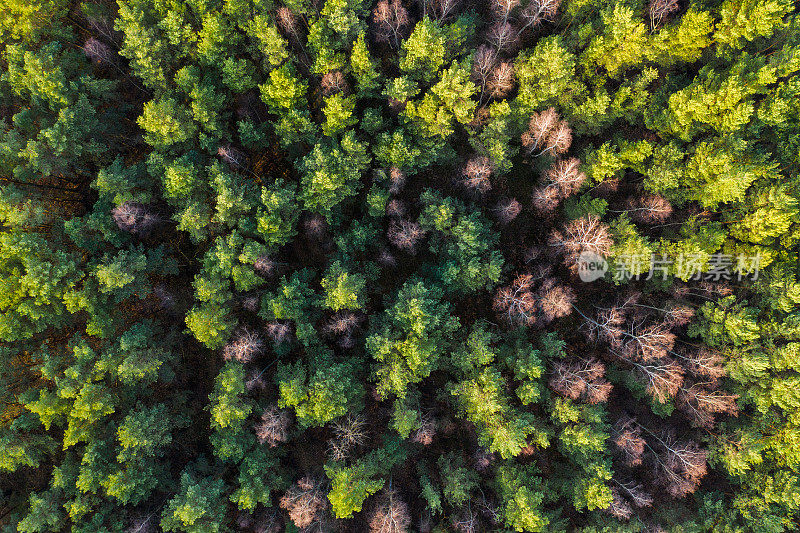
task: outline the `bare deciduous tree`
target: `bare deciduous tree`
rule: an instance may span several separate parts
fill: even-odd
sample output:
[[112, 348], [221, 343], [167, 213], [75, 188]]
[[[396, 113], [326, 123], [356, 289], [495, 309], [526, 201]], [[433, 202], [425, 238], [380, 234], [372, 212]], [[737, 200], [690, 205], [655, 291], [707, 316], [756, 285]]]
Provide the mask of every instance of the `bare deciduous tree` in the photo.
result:
[[738, 415], [738, 407], [736, 403], [737, 395], [718, 390], [710, 390], [705, 387], [716, 385], [712, 383], [694, 383], [688, 388], [682, 387], [677, 396], [677, 405], [687, 416], [695, 427], [713, 428], [715, 414], [724, 413], [733, 416]]
[[699, 378], [703, 378], [714, 383], [727, 374], [723, 365], [724, 359], [720, 353], [704, 346], [698, 350], [687, 353], [677, 353], [676, 355], [683, 361], [684, 365], [691, 374]]
[[347, 459], [355, 448], [364, 444], [367, 438], [366, 425], [364, 418], [359, 415], [349, 414], [333, 424], [333, 432], [334, 436], [328, 443], [328, 451], [331, 458], [335, 461], [341, 461]]
[[532, 206], [539, 214], [546, 215], [553, 214], [560, 203], [562, 199], [559, 188], [551, 184], [535, 188], [532, 195]]
[[621, 356], [627, 359], [635, 359], [641, 361], [651, 361], [665, 357], [673, 348], [676, 338], [663, 323], [656, 323], [641, 327], [633, 322], [616, 349]]
[[239, 301], [241, 308], [249, 312], [253, 313], [257, 313], [259, 309], [260, 301], [257, 295], [251, 294], [247, 294], [242, 297]]
[[511, 284], [500, 288], [496, 293], [493, 302], [493, 307], [501, 319], [514, 326], [523, 325], [532, 325], [536, 320], [536, 300], [531, 290], [533, 282], [533, 277], [529, 274], [522, 274], [517, 276]]
[[408, 12], [399, 0], [380, 0], [373, 12], [373, 23], [376, 40], [387, 43], [394, 48], [398, 48], [410, 25], [410, 18]]
[[663, 432], [661, 436], [654, 436], [658, 443], [659, 450], [655, 455], [654, 466], [656, 481], [663, 486], [672, 497], [680, 498], [695, 491], [699, 485], [702, 478], [707, 473], [707, 451], [701, 448], [695, 441], [679, 441], [671, 430]]
[[511, 223], [520, 214], [522, 207], [520, 203], [514, 198], [504, 198], [499, 200], [493, 210], [499, 222], [504, 225]]
[[675, 396], [680, 389], [683, 382], [684, 369], [669, 358], [664, 359], [647, 363], [641, 363], [634, 361], [630, 361], [634, 369], [634, 374], [645, 387], [647, 393], [661, 403], [664, 403]]
[[254, 263], [254, 270], [261, 276], [269, 278], [275, 275], [277, 266], [276, 262], [266, 255], [260, 255]]
[[554, 363], [552, 374], [548, 383], [551, 389], [560, 394], [573, 400], [583, 401], [590, 404], [606, 402], [612, 389], [611, 383], [604, 379], [605, 367], [602, 362], [593, 357], [588, 358], [573, 358], [566, 360], [560, 360]]
[[120, 230], [127, 232], [140, 237], [146, 237], [160, 225], [162, 221], [161, 217], [150, 206], [134, 202], [127, 201], [112, 209], [111, 214], [112, 218]]
[[333, 432], [337, 439], [352, 447], [363, 445], [367, 437], [367, 429], [366, 422], [363, 416], [359, 415], [348, 414], [333, 424]]
[[449, 18], [458, 12], [462, 2], [462, 0], [420, 0], [423, 10], [423, 15], [427, 15], [439, 22], [441, 22]]
[[530, 153], [543, 146], [545, 141], [560, 122], [560, 118], [554, 107], [551, 107], [539, 113], [533, 113], [529, 122], [529, 127], [526, 133], [528, 135], [523, 134], [522, 144]]
[[411, 521], [411, 519], [407, 505], [393, 489], [387, 489], [378, 499], [369, 519], [369, 527], [370, 533], [403, 533], [407, 531]]
[[615, 445], [622, 459], [623, 464], [629, 467], [634, 467], [642, 464], [642, 459], [645, 449], [645, 441], [641, 433], [641, 429], [632, 418], [625, 416], [621, 416], [613, 425], [611, 442]]
[[522, 29], [524, 30], [530, 27], [534, 28], [543, 22], [554, 22], [561, 0], [531, 0], [520, 13], [520, 18], [524, 24]]
[[578, 257], [584, 252], [590, 252], [604, 257], [609, 254], [613, 242], [608, 226], [601, 222], [598, 216], [591, 214], [573, 221], [564, 226], [563, 231], [556, 230], [551, 233], [548, 244], [557, 248], [564, 254], [564, 264], [576, 270]]
[[333, 315], [325, 324], [322, 329], [323, 333], [330, 335], [348, 335], [359, 326], [360, 318], [355, 313], [348, 311], [340, 311]]
[[473, 57], [473, 63], [471, 76], [473, 81], [480, 84], [482, 93], [485, 88], [489, 78], [496, 64], [496, 58], [494, 52], [486, 45], [482, 43], [477, 49]]
[[311, 239], [321, 241], [324, 239], [327, 231], [327, 223], [322, 215], [315, 214], [315, 215], [308, 217], [303, 224], [306, 236]]
[[106, 44], [93, 37], [89, 37], [84, 43], [82, 50], [88, 59], [97, 64], [113, 62], [113, 59], [115, 54], [111, 48]]
[[256, 332], [247, 328], [242, 328], [235, 333], [233, 338], [223, 349], [223, 356], [225, 360], [236, 360], [245, 363], [249, 362], [263, 351], [264, 345], [262, 337]]
[[555, 278], [548, 278], [543, 283], [536, 293], [537, 304], [542, 316], [544, 323], [548, 323], [555, 319], [569, 315], [572, 311], [572, 306], [576, 298], [574, 291], [569, 287], [559, 284]]
[[607, 308], [602, 308], [597, 311], [596, 320], [583, 315], [585, 320], [581, 327], [585, 332], [589, 340], [595, 342], [603, 342], [611, 344], [613, 346], [618, 346], [625, 332], [622, 326], [624, 325], [626, 317], [624, 307], [617, 305]]
[[493, 165], [490, 158], [483, 156], [476, 156], [469, 159], [466, 163], [461, 173], [461, 185], [471, 191], [482, 194], [491, 189], [491, 183], [490, 178], [493, 172]]
[[261, 417], [261, 421], [255, 427], [256, 436], [261, 443], [274, 447], [288, 440], [288, 431], [291, 424], [291, 417], [288, 411], [271, 406], [264, 411]]
[[587, 178], [586, 174], [580, 171], [580, 160], [576, 158], [557, 160], [547, 171], [545, 175], [548, 180], [557, 187], [563, 197], [573, 194], [579, 190]]
[[628, 207], [625, 211], [629, 213], [634, 221], [646, 224], [656, 224], [664, 222], [672, 213], [673, 209], [669, 201], [659, 195], [649, 194], [638, 198], [633, 198], [629, 200]]
[[622, 496], [620, 492], [616, 487], [612, 487], [611, 490], [612, 500], [609, 506], [605, 511], [618, 519], [628, 521], [633, 514], [633, 510], [630, 504]]
[[232, 168], [236, 169], [240, 168], [244, 169], [248, 168], [249, 164], [246, 154], [240, 150], [230, 145], [226, 145], [218, 147], [217, 154], [221, 160]]
[[307, 476], [297, 481], [281, 498], [279, 503], [280, 507], [288, 511], [289, 516], [292, 521], [297, 527], [302, 528], [308, 527], [317, 519], [319, 514], [326, 508], [326, 498], [322, 488], [321, 482], [314, 478]]
[[395, 246], [412, 254], [416, 252], [416, 246], [425, 233], [421, 226], [417, 223], [406, 219], [391, 220], [387, 233], [388, 240]]
[[336, 70], [330, 71], [323, 75], [320, 84], [324, 95], [329, 96], [341, 92], [347, 93], [349, 89], [349, 86], [344, 75], [341, 71]]
[[513, 89], [515, 84], [514, 69], [513, 64], [509, 62], [500, 62], [491, 72], [486, 82], [486, 88], [491, 98], [502, 99], [508, 96]]
[[390, 168], [389, 175], [389, 192], [392, 194], [396, 194], [400, 192], [404, 186], [406, 182], [406, 174], [399, 168], [395, 166]]
[[300, 42], [301, 38], [301, 20], [287, 7], [278, 7], [276, 14], [276, 19], [278, 26], [291, 41], [296, 44]]
[[498, 20], [505, 22], [511, 17], [511, 11], [519, 5], [519, 0], [492, 0], [490, 4], [493, 13]]
[[502, 21], [498, 21], [489, 28], [486, 39], [494, 48], [495, 56], [501, 53], [514, 53], [520, 44], [520, 35], [516, 28], [508, 22]]
[[644, 489], [641, 484], [631, 481], [626, 483], [622, 483], [614, 480], [616, 484], [632, 503], [636, 508], [643, 508], [650, 507], [653, 502], [653, 496]]
[[267, 322], [266, 330], [267, 334], [275, 345], [279, 345], [290, 340], [292, 335], [292, 328], [289, 323], [281, 321], [273, 321], [268, 323]]
[[690, 307], [673, 302], [663, 310], [665, 325], [671, 328], [687, 325], [695, 315], [694, 310]]
[[612, 487], [613, 502], [607, 510], [613, 515], [625, 520], [629, 519], [633, 512], [632, 505], [638, 508], [643, 508], [651, 506], [653, 502], [653, 496], [644, 490], [641, 485], [632, 481], [624, 483], [618, 481], [612, 477], [612, 482], [616, 485]]
[[651, 24], [651, 28], [654, 29], [659, 25], [663, 18], [679, 10], [680, 8], [678, 0], [650, 0], [649, 7], [649, 11]]
[[394, 198], [387, 202], [386, 209], [386, 213], [388, 217], [398, 218], [404, 216], [406, 213], [405, 203], [401, 200], [396, 198]]
[[572, 141], [572, 132], [570, 127], [565, 121], [561, 121], [549, 133], [544, 143], [544, 147], [538, 155], [542, 155], [549, 152], [553, 154], [562, 154], [568, 151]]

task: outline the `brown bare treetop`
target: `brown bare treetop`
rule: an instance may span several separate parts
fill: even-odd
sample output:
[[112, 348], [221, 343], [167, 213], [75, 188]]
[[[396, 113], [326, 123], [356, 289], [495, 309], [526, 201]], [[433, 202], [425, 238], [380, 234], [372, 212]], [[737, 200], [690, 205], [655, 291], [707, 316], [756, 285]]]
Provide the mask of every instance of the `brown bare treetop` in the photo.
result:
[[482, 44], [477, 49], [473, 57], [472, 76], [473, 81], [481, 85], [482, 90], [486, 86], [488, 79], [496, 64], [496, 55], [488, 45]]
[[591, 252], [604, 257], [608, 256], [613, 242], [609, 228], [595, 215], [591, 214], [568, 223], [562, 230], [554, 230], [549, 237], [548, 244], [557, 248], [563, 253], [565, 265], [576, 270], [578, 257], [584, 252]]
[[547, 171], [545, 175], [550, 182], [557, 186], [562, 196], [566, 197], [578, 191], [587, 178], [586, 174], [580, 171], [580, 159], [574, 158], [562, 159], [555, 162]]
[[656, 224], [664, 222], [672, 214], [673, 208], [669, 201], [659, 195], [649, 194], [638, 198], [633, 198], [629, 199], [627, 211], [631, 214], [631, 217], [634, 221], [645, 224]]
[[675, 396], [682, 386], [684, 371], [682, 367], [669, 358], [665, 358], [661, 360], [645, 363], [641, 363], [634, 361], [630, 361], [634, 369], [634, 375], [645, 387], [647, 393], [661, 403], [664, 403]]
[[645, 449], [645, 441], [642, 435], [641, 429], [632, 418], [625, 416], [621, 416], [614, 424], [612, 430], [612, 437], [611, 441], [615, 446], [621, 457], [623, 464], [629, 467], [634, 467], [642, 464], [642, 459]]
[[664, 18], [680, 9], [678, 0], [650, 0], [649, 7], [649, 12], [651, 24], [651, 28], [654, 29], [659, 25]]
[[631, 506], [616, 487], [612, 487], [611, 490], [612, 500], [609, 507], [604, 510], [619, 520], [628, 521], [632, 516], [634, 511]]
[[128, 201], [117, 206], [111, 210], [111, 216], [119, 229], [140, 237], [145, 238], [153, 232], [161, 223], [162, 219], [154, 209], [148, 205]]
[[539, 113], [533, 113], [529, 122], [529, 127], [525, 135], [523, 133], [522, 144], [530, 152], [541, 148], [552, 130], [560, 123], [560, 118], [555, 108], [551, 107]]
[[390, 183], [389, 192], [392, 194], [396, 194], [400, 192], [404, 186], [406, 182], [406, 174], [399, 168], [395, 166], [390, 168], [389, 175], [389, 179]]
[[549, 215], [553, 214], [560, 203], [562, 198], [559, 188], [551, 184], [535, 188], [532, 194], [532, 207], [540, 214], [545, 215]]
[[677, 405], [687, 416], [695, 427], [711, 428], [715, 424], [714, 415], [723, 413], [733, 416], [738, 416], [738, 407], [736, 403], [737, 395], [718, 390], [708, 390], [716, 386], [716, 383], [694, 383], [688, 388], [682, 387], [677, 396]]
[[572, 131], [568, 124], [564, 121], [560, 121], [556, 127], [551, 130], [544, 144], [544, 147], [540, 155], [549, 152], [553, 154], [562, 154], [568, 151], [572, 142]]
[[515, 220], [522, 210], [521, 204], [515, 198], [504, 198], [499, 200], [493, 210], [496, 215], [498, 220], [501, 224], [506, 225]]
[[515, 84], [514, 68], [512, 63], [508, 62], [500, 62], [491, 72], [486, 82], [486, 88], [491, 98], [502, 99], [508, 96], [513, 89]]
[[301, 35], [301, 21], [288, 7], [278, 7], [276, 14], [276, 18], [278, 26], [286, 36], [296, 43], [300, 41]]
[[388, 489], [379, 497], [369, 519], [369, 529], [370, 533], [405, 533], [408, 529], [411, 523], [411, 517], [406, 503], [402, 500], [397, 492], [392, 489]]
[[410, 253], [416, 253], [416, 246], [425, 233], [421, 226], [417, 223], [406, 219], [391, 220], [387, 233], [387, 239], [395, 246]]
[[529, 274], [522, 274], [517, 276], [510, 285], [499, 288], [493, 301], [493, 307], [500, 319], [512, 325], [532, 325], [536, 320], [536, 300], [531, 290], [534, 278]]
[[307, 476], [300, 479], [293, 485], [289, 489], [281, 498], [279, 502], [280, 507], [288, 511], [289, 517], [295, 525], [300, 528], [304, 528], [310, 526], [318, 517], [327, 505], [327, 500], [320, 481], [310, 476]]
[[233, 338], [223, 349], [223, 356], [225, 360], [236, 360], [245, 363], [250, 361], [264, 350], [264, 343], [262, 337], [256, 332], [247, 328], [242, 328], [234, 334]]
[[520, 18], [523, 23], [523, 30], [530, 27], [534, 28], [543, 22], [554, 22], [559, 7], [562, 0], [532, 0], [520, 11]]
[[344, 75], [341, 71], [336, 70], [334, 71], [330, 71], [323, 75], [320, 83], [323, 93], [323, 95], [328, 96], [341, 92], [348, 92], [349, 86]]
[[503, 21], [498, 21], [489, 28], [486, 38], [489, 43], [493, 46], [496, 54], [505, 53], [510, 54], [515, 52], [518, 48], [520, 44], [520, 35], [517, 29], [511, 23]]
[[561, 395], [574, 400], [594, 404], [606, 402], [613, 387], [610, 382], [604, 379], [605, 367], [602, 362], [593, 357], [585, 358], [576, 357], [554, 362], [552, 374], [548, 383], [551, 389]]
[[520, 1], [518, 0], [491, 0], [490, 6], [495, 17], [499, 20], [505, 22], [510, 18], [511, 11], [519, 5]]
[[444, 21], [454, 16], [459, 10], [463, 0], [419, 0], [423, 7], [423, 13], [440, 22]]
[[111, 48], [106, 44], [93, 37], [89, 37], [84, 43], [82, 50], [88, 59], [97, 64], [112, 62], [115, 54]]
[[655, 455], [654, 470], [656, 481], [666, 489], [673, 497], [680, 498], [695, 491], [707, 471], [707, 451], [703, 449], [694, 441], [682, 441], [677, 439], [672, 430], [666, 430], [659, 436], [654, 436], [658, 444], [658, 451]]
[[264, 411], [261, 417], [261, 422], [255, 426], [255, 431], [259, 442], [268, 444], [269, 446], [274, 447], [288, 440], [289, 428], [291, 424], [291, 417], [288, 411], [271, 406]]
[[405, 36], [411, 21], [407, 10], [399, 0], [380, 0], [373, 11], [373, 24], [376, 40], [387, 43], [394, 48], [399, 48], [400, 43]]
[[393, 198], [387, 202], [386, 207], [386, 215], [393, 218], [398, 218], [403, 217], [406, 213], [406, 208], [405, 204], [401, 199]]
[[569, 315], [572, 311], [572, 306], [576, 299], [575, 293], [570, 287], [559, 284], [555, 278], [547, 278], [536, 292], [537, 304], [541, 313], [544, 323], [548, 323], [555, 319]]
[[475, 156], [467, 160], [461, 173], [461, 178], [460, 182], [462, 186], [471, 191], [479, 193], [484, 193], [491, 189], [491, 183], [490, 178], [493, 172], [493, 165], [490, 158], [483, 156]]
[[217, 154], [221, 160], [234, 169], [241, 168], [246, 168], [250, 165], [246, 154], [240, 150], [230, 145], [224, 145], [218, 147]]

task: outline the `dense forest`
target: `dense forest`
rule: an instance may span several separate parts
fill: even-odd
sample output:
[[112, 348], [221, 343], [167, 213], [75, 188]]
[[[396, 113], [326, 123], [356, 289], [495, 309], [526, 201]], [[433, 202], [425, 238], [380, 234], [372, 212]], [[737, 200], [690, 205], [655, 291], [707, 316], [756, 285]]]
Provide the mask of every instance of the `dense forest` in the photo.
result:
[[0, 0], [0, 532], [151, 533], [284, 532], [780, 532], [800, 530], [800, 17], [790, 0]]

